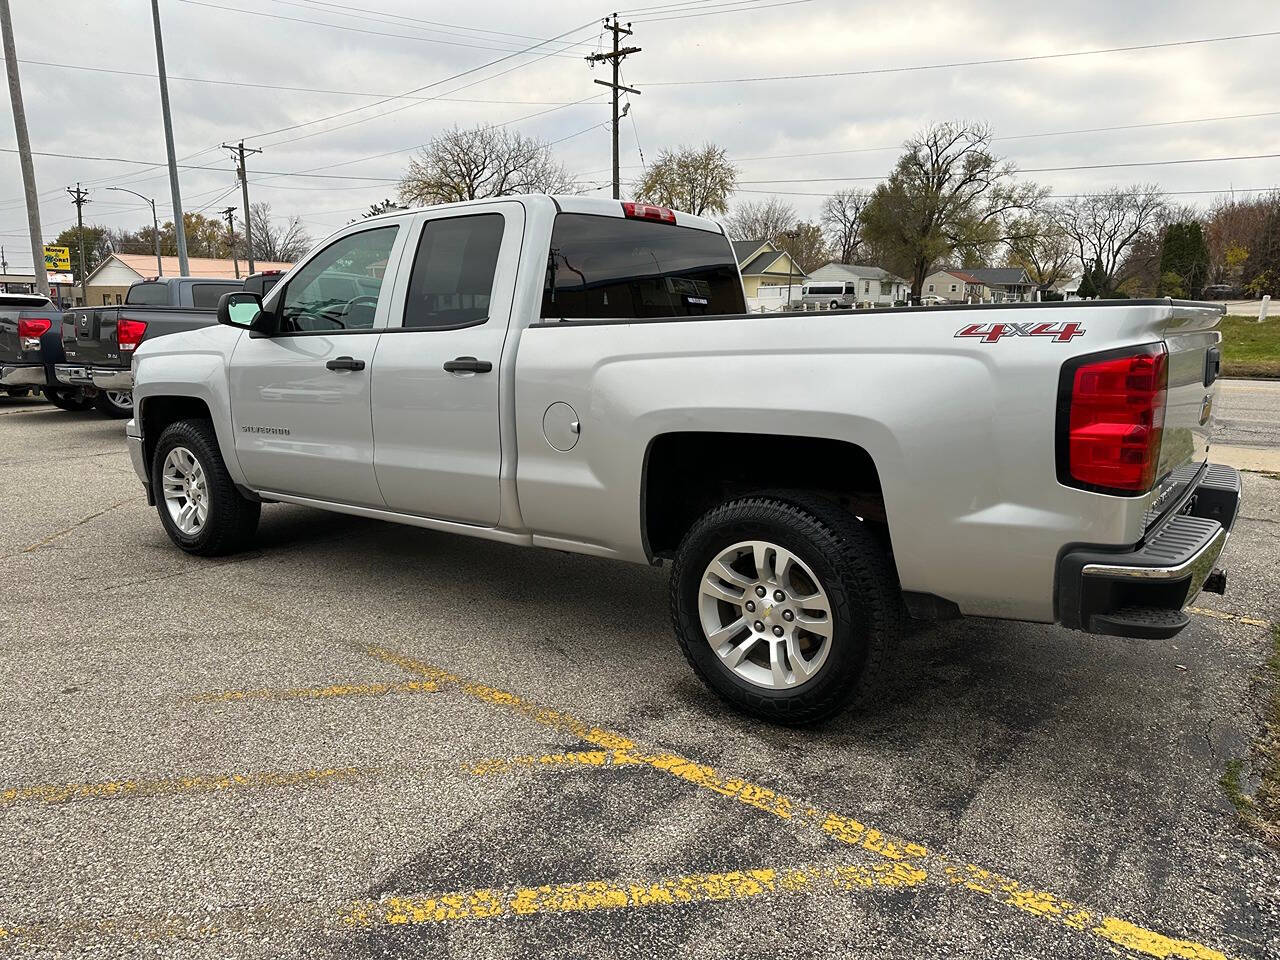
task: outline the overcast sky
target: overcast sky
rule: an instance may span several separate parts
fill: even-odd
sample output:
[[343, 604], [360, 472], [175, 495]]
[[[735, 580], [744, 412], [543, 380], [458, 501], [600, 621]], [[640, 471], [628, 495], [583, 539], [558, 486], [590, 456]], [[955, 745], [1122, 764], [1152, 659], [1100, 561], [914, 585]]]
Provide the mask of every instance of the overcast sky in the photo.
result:
[[[1108, 0], [1010, 3], [998, 0], [935, 3], [751, 0], [726, 6], [727, 0], [635, 0], [644, 9], [623, 10], [643, 51], [624, 62], [624, 80], [642, 90], [622, 128], [624, 185], [665, 147], [712, 140], [740, 159], [742, 185], [739, 202], [785, 191], [802, 216], [815, 217], [823, 194], [872, 181], [776, 182], [821, 177], [878, 177], [890, 169], [902, 140], [929, 122], [962, 117], [991, 124], [1000, 151], [1022, 169], [1280, 153], [1280, 98], [1276, 78], [1280, 36], [1028, 62], [841, 77], [702, 84], [687, 81], [852, 71], [1033, 55], [1280, 31], [1276, 0]], [[497, 0], [465, 4], [410, 0], [160, 0], [177, 151], [184, 163], [216, 169], [181, 171], [183, 209], [211, 213], [240, 202], [229, 157], [215, 145], [241, 138], [265, 151], [249, 159], [251, 200], [269, 200], [276, 215], [298, 214], [317, 240], [388, 195], [414, 149], [447, 126], [518, 120], [515, 129], [556, 143], [555, 154], [590, 186], [608, 185], [607, 92], [582, 57], [604, 43], [599, 20], [609, 9], [579, 0], [551, 4]], [[11, 1], [33, 150], [157, 162], [165, 156], [148, 0]], [[65, 187], [79, 181], [92, 191], [85, 222], [137, 228], [150, 218], [141, 200], [102, 189], [114, 183], [156, 197], [171, 218], [166, 171], [128, 163], [36, 157], [36, 174], [46, 243], [75, 219]], [[1280, 158], [1181, 165], [1027, 173], [1062, 194], [1154, 180], [1171, 192], [1263, 188], [1280, 184]], [[0, 153], [0, 236], [12, 269], [31, 269], [19, 166], [14, 153]], [[1035, 137], [1025, 135], [1225, 117], [1237, 119]], [[6, 96], [0, 106], [0, 147], [17, 145]], [[560, 33], [566, 40], [511, 57], [511, 53]], [[269, 175], [267, 171], [372, 178], [364, 180]], [[68, 69], [68, 65], [131, 71], [144, 77]], [[425, 87], [413, 97], [450, 99], [383, 99]], [[321, 93], [238, 84], [309, 88]], [[825, 156], [775, 156], [857, 150]]]

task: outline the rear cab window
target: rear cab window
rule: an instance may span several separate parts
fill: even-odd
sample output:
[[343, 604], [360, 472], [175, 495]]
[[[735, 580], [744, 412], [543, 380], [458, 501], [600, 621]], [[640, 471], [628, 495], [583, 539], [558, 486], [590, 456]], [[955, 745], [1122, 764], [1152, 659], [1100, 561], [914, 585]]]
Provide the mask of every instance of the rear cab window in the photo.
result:
[[168, 305], [169, 301], [168, 284], [156, 282], [141, 282], [133, 284], [128, 290], [125, 299], [126, 305]]
[[215, 309], [222, 295], [241, 290], [244, 285], [240, 282], [225, 282], [223, 283], [200, 283], [192, 284], [191, 291], [193, 308]]
[[562, 212], [555, 219], [547, 262], [541, 316], [545, 319], [613, 319], [709, 315], [743, 313], [746, 309], [737, 263], [728, 240], [719, 233], [654, 221]]

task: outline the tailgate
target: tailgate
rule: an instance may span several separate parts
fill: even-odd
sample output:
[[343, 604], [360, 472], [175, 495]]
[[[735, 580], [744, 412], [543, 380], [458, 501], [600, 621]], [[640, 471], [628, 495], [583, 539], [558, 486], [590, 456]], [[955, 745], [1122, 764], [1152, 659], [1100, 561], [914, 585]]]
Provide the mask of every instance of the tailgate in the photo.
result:
[[1157, 475], [1162, 478], [1149, 519], [1153, 520], [1176, 499], [1186, 484], [1195, 479], [1200, 467], [1207, 459], [1218, 389], [1217, 379], [1221, 361], [1219, 324], [1224, 311], [1220, 306], [1174, 303], [1163, 334], [1168, 354], [1168, 390], [1160, 455]]
[[19, 319], [23, 317], [30, 318], [45, 317], [56, 323], [57, 317], [56, 310], [42, 297], [32, 297], [28, 300], [15, 297], [0, 303], [0, 362], [10, 363], [19, 362], [41, 362], [41, 350], [22, 351], [18, 331]]
[[120, 366], [116, 332], [119, 307], [82, 307], [68, 311], [63, 315], [62, 338], [68, 363], [87, 366]]

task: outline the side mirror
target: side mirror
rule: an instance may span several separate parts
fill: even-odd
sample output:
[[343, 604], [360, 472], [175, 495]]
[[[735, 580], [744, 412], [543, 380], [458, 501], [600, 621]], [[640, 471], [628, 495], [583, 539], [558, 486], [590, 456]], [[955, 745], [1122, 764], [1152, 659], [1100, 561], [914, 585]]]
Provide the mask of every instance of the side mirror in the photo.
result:
[[216, 313], [218, 322], [238, 328], [264, 333], [270, 319], [269, 315], [262, 312], [261, 305], [261, 297], [256, 294], [237, 291], [224, 294], [220, 298]]

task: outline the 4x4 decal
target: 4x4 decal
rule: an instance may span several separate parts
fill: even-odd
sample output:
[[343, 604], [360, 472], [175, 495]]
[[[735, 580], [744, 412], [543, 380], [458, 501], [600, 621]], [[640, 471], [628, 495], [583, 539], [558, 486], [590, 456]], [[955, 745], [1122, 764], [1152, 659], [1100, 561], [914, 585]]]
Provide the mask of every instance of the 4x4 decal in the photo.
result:
[[1076, 337], [1085, 335], [1085, 329], [1077, 322], [1052, 323], [1046, 322], [998, 322], [987, 324], [969, 324], [955, 334], [956, 338], [978, 338], [985, 343], [994, 343], [1005, 337], [1011, 336], [1028, 337], [1050, 337], [1055, 342], [1069, 342]]

